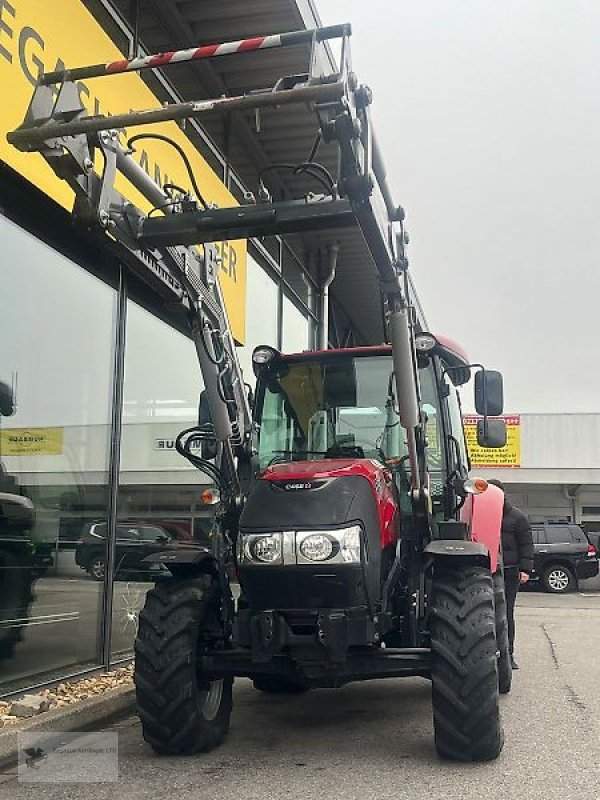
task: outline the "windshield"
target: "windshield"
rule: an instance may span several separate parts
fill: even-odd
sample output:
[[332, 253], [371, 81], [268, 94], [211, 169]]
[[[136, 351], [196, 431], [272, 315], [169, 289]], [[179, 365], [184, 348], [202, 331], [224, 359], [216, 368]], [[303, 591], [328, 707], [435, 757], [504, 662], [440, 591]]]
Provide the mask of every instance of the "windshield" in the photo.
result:
[[[266, 375], [262, 407], [257, 415], [257, 448], [261, 467], [280, 462], [324, 458], [364, 457], [395, 463], [407, 454], [404, 428], [400, 426], [392, 379], [393, 369], [391, 356], [337, 356], [327, 360], [309, 359], [305, 361], [282, 362], [273, 366]], [[431, 398], [427, 398], [429, 409], [433, 410]]]

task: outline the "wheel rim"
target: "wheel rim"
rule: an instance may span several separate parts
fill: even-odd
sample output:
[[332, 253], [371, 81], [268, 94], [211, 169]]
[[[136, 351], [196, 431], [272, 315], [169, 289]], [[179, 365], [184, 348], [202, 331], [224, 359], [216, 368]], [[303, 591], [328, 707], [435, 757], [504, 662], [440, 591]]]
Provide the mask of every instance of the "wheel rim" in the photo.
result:
[[103, 579], [105, 572], [105, 564], [103, 560], [97, 559], [99, 560], [94, 561], [90, 570], [93, 576], [98, 579]]
[[548, 583], [551, 588], [556, 591], [564, 591], [567, 587], [569, 583], [569, 576], [563, 569], [555, 568], [548, 573]]
[[204, 701], [200, 712], [205, 720], [210, 721], [214, 720], [218, 713], [220, 707], [223, 694], [223, 679], [222, 679], [211, 682], [209, 687], [206, 691]]

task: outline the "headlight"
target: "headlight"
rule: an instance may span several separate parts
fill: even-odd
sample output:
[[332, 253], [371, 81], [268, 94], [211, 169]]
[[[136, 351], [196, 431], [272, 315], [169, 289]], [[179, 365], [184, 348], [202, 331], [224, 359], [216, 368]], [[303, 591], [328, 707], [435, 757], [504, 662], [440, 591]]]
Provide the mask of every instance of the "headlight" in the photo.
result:
[[340, 550], [344, 561], [348, 563], [360, 563], [361, 555], [361, 547], [360, 526], [352, 526], [344, 531]]
[[307, 564], [317, 562], [359, 564], [361, 560], [361, 528], [358, 524], [346, 528], [323, 531], [297, 531], [296, 537], [297, 564]]
[[264, 564], [279, 564], [283, 563], [282, 552], [282, 533], [270, 533], [268, 534], [260, 534], [244, 535], [244, 542], [243, 553], [245, 561]]
[[[334, 564], [361, 564], [362, 540], [362, 530], [360, 525], [353, 525], [346, 528], [325, 530], [268, 532], [268, 533], [239, 533], [236, 550], [238, 564], [269, 565], [313, 565], [321, 563]], [[368, 560], [368, 553], [365, 552], [365, 559]]]
[[328, 560], [334, 553], [334, 543], [331, 538], [323, 534], [319, 533], [306, 536], [300, 543], [299, 550], [302, 556], [311, 561], [320, 562]]

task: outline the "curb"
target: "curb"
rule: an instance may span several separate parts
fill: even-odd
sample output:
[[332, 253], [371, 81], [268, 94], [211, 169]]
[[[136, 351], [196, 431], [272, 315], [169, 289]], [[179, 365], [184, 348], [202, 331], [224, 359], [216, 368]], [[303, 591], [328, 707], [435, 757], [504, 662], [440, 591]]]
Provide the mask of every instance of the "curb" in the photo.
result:
[[92, 697], [78, 703], [44, 712], [32, 718], [27, 719], [20, 723], [13, 723], [0, 730], [0, 767], [5, 767], [17, 761], [18, 757], [18, 734], [22, 732], [32, 733], [39, 732], [77, 732], [92, 729], [113, 721], [135, 710], [135, 688], [129, 685], [110, 690], [98, 697]]

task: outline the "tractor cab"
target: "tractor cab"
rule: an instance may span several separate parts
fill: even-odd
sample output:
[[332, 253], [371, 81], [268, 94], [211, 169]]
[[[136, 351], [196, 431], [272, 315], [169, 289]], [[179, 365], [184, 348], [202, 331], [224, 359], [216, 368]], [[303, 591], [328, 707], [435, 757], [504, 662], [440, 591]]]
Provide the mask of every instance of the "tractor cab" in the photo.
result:
[[[401, 424], [391, 346], [378, 346], [285, 355], [268, 346], [257, 347], [252, 357], [257, 381], [255, 396], [252, 448], [253, 471], [255, 475], [278, 472], [278, 465], [302, 463], [305, 476], [320, 470], [331, 461], [349, 461], [369, 460], [394, 473], [398, 484], [407, 483], [409, 454], [406, 430]], [[425, 432], [423, 446], [428, 473], [428, 489], [436, 512], [449, 519], [456, 506], [456, 493], [461, 491], [460, 481], [467, 479], [469, 463], [462, 423], [462, 414], [458, 388], [470, 380], [472, 371], [465, 352], [449, 339], [424, 334], [417, 337], [420, 410]], [[486, 418], [488, 405], [497, 415], [501, 402], [501, 379], [496, 376], [496, 385], [491, 387], [490, 378], [499, 374], [484, 371], [486, 386], [479, 386], [478, 408]], [[487, 420], [487, 426], [481, 426], [480, 443], [495, 446], [502, 442], [503, 422]]]

